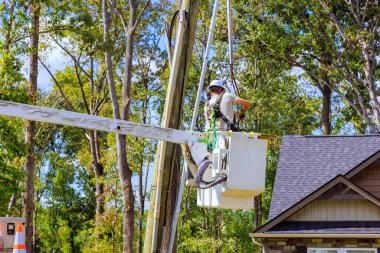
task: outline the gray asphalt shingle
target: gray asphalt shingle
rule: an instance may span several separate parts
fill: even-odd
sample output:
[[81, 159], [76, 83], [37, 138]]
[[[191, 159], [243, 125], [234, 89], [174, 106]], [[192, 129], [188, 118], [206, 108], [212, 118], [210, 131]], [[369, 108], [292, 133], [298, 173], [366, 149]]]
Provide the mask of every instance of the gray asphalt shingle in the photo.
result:
[[275, 180], [269, 216], [269, 220], [274, 218], [326, 183], [339, 174], [345, 174], [359, 164], [367, 159], [375, 153], [380, 150], [380, 135], [358, 135], [356, 136], [284, 136], [282, 142], [278, 167]]

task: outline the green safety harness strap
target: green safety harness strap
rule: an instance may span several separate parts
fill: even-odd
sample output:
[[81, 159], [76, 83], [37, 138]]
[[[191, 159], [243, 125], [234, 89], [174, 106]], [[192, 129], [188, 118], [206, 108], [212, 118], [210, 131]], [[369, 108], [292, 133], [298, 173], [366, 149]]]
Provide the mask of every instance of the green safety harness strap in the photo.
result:
[[211, 123], [210, 130], [213, 131], [213, 141], [210, 140], [209, 135], [209, 134], [207, 135], [208, 139], [208, 148], [209, 150], [213, 150], [216, 146], [217, 140], [216, 130], [215, 126], [216, 120], [216, 112], [215, 108], [212, 108], [211, 119]]
[[[211, 120], [210, 129], [207, 130], [207, 135], [205, 139], [200, 139], [199, 141], [207, 144], [207, 148], [212, 151], [214, 149], [215, 149], [217, 142], [217, 138], [215, 125], [216, 121], [216, 111], [213, 107], [211, 110]], [[210, 132], [213, 131], [213, 140], [210, 139]]]

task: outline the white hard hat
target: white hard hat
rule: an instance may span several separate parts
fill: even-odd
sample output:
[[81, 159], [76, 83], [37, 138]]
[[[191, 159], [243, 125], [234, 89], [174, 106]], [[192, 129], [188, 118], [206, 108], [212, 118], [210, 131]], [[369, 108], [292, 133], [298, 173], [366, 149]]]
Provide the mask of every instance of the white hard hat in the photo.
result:
[[223, 82], [220, 80], [213, 80], [210, 84], [207, 89], [209, 92], [209, 88], [215, 86], [213, 87], [217, 86], [215, 87], [221, 87], [224, 91], [225, 89]]

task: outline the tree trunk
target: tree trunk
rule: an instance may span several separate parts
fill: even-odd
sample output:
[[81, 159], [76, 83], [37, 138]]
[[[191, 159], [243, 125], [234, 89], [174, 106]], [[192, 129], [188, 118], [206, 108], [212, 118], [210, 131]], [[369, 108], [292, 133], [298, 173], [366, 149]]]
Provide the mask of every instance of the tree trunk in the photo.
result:
[[72, 223], [70, 218], [69, 217], [68, 224], [70, 231], [70, 243], [71, 251], [72, 253], [76, 252], [75, 247], [75, 238], [73, 230], [73, 223]]
[[376, 59], [375, 46], [373, 42], [362, 41], [361, 43], [363, 47], [363, 53], [365, 61], [364, 74], [365, 72], [365, 85], [368, 91], [370, 99], [370, 104], [372, 109], [373, 115], [373, 121], [377, 128], [376, 134], [380, 131], [380, 107], [378, 99], [376, 92], [376, 87], [374, 74], [375, 72]]
[[7, 29], [5, 39], [4, 48], [3, 46], [4, 53], [8, 53], [10, 48], [11, 42], [11, 34], [13, 30], [13, 15], [14, 13], [15, 1], [13, 0], [11, 2], [11, 7], [9, 13], [9, 21], [7, 25], [8, 26]]
[[122, 116], [121, 116], [123, 120], [129, 120], [129, 114], [130, 100], [131, 100], [130, 96], [132, 76], [132, 70], [133, 50], [135, 30], [134, 26], [136, 22], [137, 0], [129, 0], [130, 10], [129, 15], [130, 15], [128, 23], [127, 35], [129, 36], [126, 42], [125, 51], [125, 63], [126, 65], [123, 74], [122, 97]]
[[15, 207], [17, 201], [21, 196], [19, 194], [15, 195], [17, 194], [12, 194], [10, 201], [9, 200], [7, 215], [10, 216], [11, 216], [12, 212]]
[[[120, 181], [122, 189], [123, 207], [123, 252], [133, 252], [134, 221], [134, 197], [132, 185], [132, 172], [127, 161], [126, 150], [127, 147], [125, 135], [116, 134], [117, 161]], [[110, 93], [113, 110], [114, 118], [118, 119], [129, 120], [129, 99], [128, 92], [130, 91], [130, 87], [125, 87], [125, 82], [123, 82], [122, 107], [122, 117], [120, 117], [120, 113], [113, 73], [112, 58], [112, 47], [109, 34], [111, 22], [110, 18], [110, 14], [108, 11], [108, 0], [103, 0], [102, 4], [103, 6], [104, 32], [104, 43], [106, 46], [105, 58], [107, 71], [107, 79], [110, 90]], [[126, 68], [131, 72], [133, 41], [133, 36], [128, 38], [127, 43], [126, 60]], [[127, 84], [131, 82], [131, 78], [129, 78], [129, 82]]]
[[[127, 145], [125, 136], [119, 136], [118, 136], [120, 148], [118, 147], [123, 155], [119, 155], [119, 159], [118, 163], [120, 167], [119, 172], [120, 178], [122, 181], [124, 204], [123, 233], [124, 242], [123, 247], [124, 252], [133, 252], [134, 226], [134, 207], [135, 199], [133, 191], [132, 178], [132, 172], [127, 161], [126, 152]], [[126, 45], [125, 64], [126, 64], [123, 75], [122, 98], [121, 119], [125, 120], [129, 120], [130, 112], [130, 96], [132, 77], [132, 70], [133, 50], [135, 29], [134, 27], [136, 22], [137, 0], [129, 0], [130, 9], [129, 14], [128, 31]]]
[[104, 169], [101, 163], [100, 162], [100, 158], [99, 147], [98, 138], [97, 134], [95, 130], [89, 130], [90, 144], [90, 149], [92, 160], [92, 165], [95, 176], [96, 182], [96, 219], [98, 222], [104, 212], [104, 186], [102, 182], [102, 178], [104, 174]]
[[262, 224], [262, 196], [261, 194], [255, 197], [254, 198], [254, 221], [255, 229], [259, 228]]
[[322, 129], [323, 135], [330, 135], [331, 133], [331, 97], [332, 93], [330, 79], [329, 81], [328, 71], [327, 71], [331, 66], [331, 62], [328, 55], [324, 52], [322, 56], [321, 73], [321, 81], [317, 80], [315, 80], [315, 81], [320, 89], [322, 94]]
[[[38, 252], [37, 245], [37, 224], [38, 206], [38, 202], [37, 199], [34, 208], [35, 208], [33, 214], [33, 239], [32, 237], [33, 252]], [[39, 192], [37, 191], [36, 195], [38, 196]]]
[[[25, 186], [24, 206], [25, 224], [25, 235], [26, 251], [30, 253], [34, 252], [33, 241], [33, 222], [34, 200], [34, 179], [35, 157], [35, 144], [36, 122], [32, 121], [27, 121], [25, 141], [26, 141], [26, 152], [25, 169], [26, 173]], [[38, 62], [39, 25], [40, 6], [34, 3], [31, 6], [32, 19], [30, 43], [30, 73], [28, 91], [29, 99], [29, 103], [34, 104], [36, 103], [37, 93]]]
[[117, 140], [118, 160], [119, 176], [122, 188], [123, 196], [123, 203], [124, 207], [123, 214], [123, 252], [133, 253], [134, 221], [134, 197], [132, 183], [131, 179], [132, 177], [132, 173], [127, 162], [126, 151], [126, 137], [123, 135], [117, 135]]
[[330, 118], [331, 114], [331, 92], [332, 94], [330, 87], [326, 85], [323, 85], [322, 88], [322, 127], [323, 135], [330, 135], [331, 133], [331, 122]]
[[[145, 177], [143, 172], [144, 164], [144, 160], [142, 160], [140, 165], [139, 182], [139, 207], [138, 230], [139, 228], [138, 234], [137, 251], [138, 253], [142, 253], [143, 247], [143, 228], [145, 208], [146, 188], [147, 181], [149, 174], [150, 158], [151, 154], [148, 152], [149, 153], [144, 155], [146, 155], [146, 170]], [[146, 124], [147, 124], [147, 113], [149, 104], [148, 100], [148, 93], [146, 93], [142, 108], [141, 123]], [[144, 86], [147, 91], [148, 89], [148, 82], [145, 82]]]

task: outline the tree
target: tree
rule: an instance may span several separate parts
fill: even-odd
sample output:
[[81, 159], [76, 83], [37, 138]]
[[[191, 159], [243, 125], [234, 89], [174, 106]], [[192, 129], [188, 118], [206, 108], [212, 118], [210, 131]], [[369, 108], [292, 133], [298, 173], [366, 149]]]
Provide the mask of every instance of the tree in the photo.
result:
[[[115, 119], [129, 120], [130, 114], [130, 110], [132, 75], [132, 67], [134, 40], [134, 34], [140, 20], [141, 13], [143, 13], [149, 1], [138, 15], [137, 11], [138, 5], [137, 0], [129, 0], [129, 19], [127, 23], [123, 15], [119, 10], [119, 15], [122, 21], [127, 40], [125, 46], [125, 66], [122, 83], [121, 110], [120, 109], [116, 88], [114, 74], [114, 68], [112, 62], [112, 47], [110, 35], [111, 23], [116, 7], [116, 2], [112, 0], [112, 5], [108, 9], [108, 0], [103, 0], [102, 5], [103, 14], [104, 32], [105, 58], [105, 63], [107, 71], [107, 79], [109, 87], [113, 111], [113, 115]], [[117, 156], [119, 176], [123, 194], [123, 252], [133, 252], [134, 220], [134, 196], [132, 182], [132, 171], [127, 161], [126, 151], [127, 147], [126, 136], [118, 134], [116, 136]]]
[[[25, 220], [25, 228], [26, 250], [29, 252], [34, 252], [33, 241], [32, 242], [33, 234], [33, 222], [34, 200], [34, 196], [35, 154], [34, 150], [35, 146], [36, 122], [32, 121], [27, 122], [25, 139], [26, 147], [25, 169], [26, 173], [25, 184], [24, 206]], [[39, 23], [41, 7], [37, 1], [32, 1], [30, 6], [31, 14], [31, 20], [32, 24], [30, 32], [31, 33], [30, 44], [30, 71], [28, 92], [29, 98], [29, 103], [36, 104], [37, 94], [38, 59], [39, 33]]]
[[[1, 27], [0, 46], [2, 53], [0, 56], [0, 99], [24, 103], [28, 101], [28, 97], [26, 81], [22, 73], [22, 62], [18, 55], [26, 50], [27, 45], [17, 40], [21, 33], [19, 27], [25, 25], [27, 17], [20, 15], [25, 7], [22, 2], [16, 1], [11, 1], [7, 3], [0, 4]], [[2, 188], [1, 203], [5, 203], [9, 202], [8, 206], [1, 206], [0, 213], [11, 215], [15, 210], [15, 205], [20, 197], [21, 189], [21, 182], [24, 176], [22, 172], [24, 152], [24, 144], [22, 128], [23, 124], [21, 121], [14, 119], [7, 119], [1, 116], [0, 121], [0, 138], [1, 142], [0, 159], [0, 172], [2, 180], [1, 185]]]
[[[72, 66], [67, 66], [65, 70], [52, 73], [43, 57], [38, 58], [42, 65], [49, 73], [54, 84], [54, 88], [60, 93], [64, 102], [62, 105], [65, 110], [84, 112], [93, 115], [100, 115], [107, 99], [107, 87], [105, 83], [105, 71], [98, 66], [102, 64], [101, 53], [97, 52], [101, 50], [102, 42], [101, 30], [98, 29], [101, 16], [99, 13], [88, 7], [88, 3], [78, 3], [75, 9], [67, 3], [62, 6], [56, 6], [52, 3], [52, 10], [49, 14], [50, 21], [48, 25], [54, 27], [65, 27], [65, 30], [58, 29], [53, 31], [46, 40], [54, 42], [54, 46], [60, 48], [72, 61]], [[101, 162], [102, 158], [102, 140], [103, 136], [96, 131], [92, 130], [88, 130], [83, 134], [88, 141], [92, 162], [92, 168], [96, 181], [96, 206], [97, 220], [99, 221], [104, 211], [104, 186], [103, 182], [104, 172], [104, 164]], [[67, 19], [60, 19], [66, 15], [70, 15], [69, 24], [65, 26]], [[47, 46], [46, 51], [49, 52]]]
[[[379, 115], [379, 105], [375, 83], [376, 77], [374, 70], [379, 67], [375, 57], [379, 45], [378, 26], [379, 17], [378, 12], [379, 4], [374, 1], [326, 1], [322, 0], [305, 2], [295, 1], [280, 1], [274, 0], [266, 2], [259, 2], [262, 9], [267, 11], [254, 22], [256, 27], [249, 31], [250, 35], [257, 34], [251, 38], [254, 43], [261, 44], [264, 50], [273, 57], [287, 62], [292, 66], [302, 68], [311, 80], [326, 96], [323, 103], [328, 104], [329, 89], [338, 94], [343, 103], [348, 104], [368, 127], [370, 132], [377, 132], [380, 126]], [[322, 114], [327, 116], [327, 111]]]
[[[22, 170], [24, 153], [24, 142], [22, 138], [23, 132], [21, 131], [24, 124], [20, 121], [15, 119], [11, 120], [1, 117], [0, 118], [0, 140], [1, 138], [0, 147], [0, 190], [2, 193], [0, 197], [0, 202], [4, 204], [0, 206], [0, 215], [4, 216], [14, 214], [17, 210], [18, 215], [21, 215], [19, 209], [15, 210], [17, 201], [20, 197], [21, 191], [21, 187], [20, 183], [23, 179], [25, 175]], [[4, 203], [10, 203], [7, 205]]]
[[[133, 65], [133, 76], [134, 84], [131, 88], [131, 93], [134, 99], [131, 101], [130, 114], [130, 120], [136, 122], [140, 122], [144, 124], [154, 124], [157, 119], [156, 110], [162, 106], [163, 94], [163, 83], [167, 82], [163, 75], [167, 69], [166, 55], [164, 51], [160, 46], [162, 31], [163, 30], [162, 23], [164, 18], [162, 14], [167, 6], [163, 3], [151, 3], [151, 8], [147, 8], [141, 18], [139, 28], [136, 32]], [[136, 252], [142, 252], [143, 248], [144, 228], [146, 201], [148, 185], [147, 185], [150, 168], [154, 160], [154, 155], [157, 145], [157, 140], [149, 140], [127, 137], [127, 141], [134, 144], [128, 150], [127, 156], [129, 157], [130, 165], [138, 179], [138, 184], [136, 192], [136, 213], [137, 227], [136, 231], [137, 243]]]

